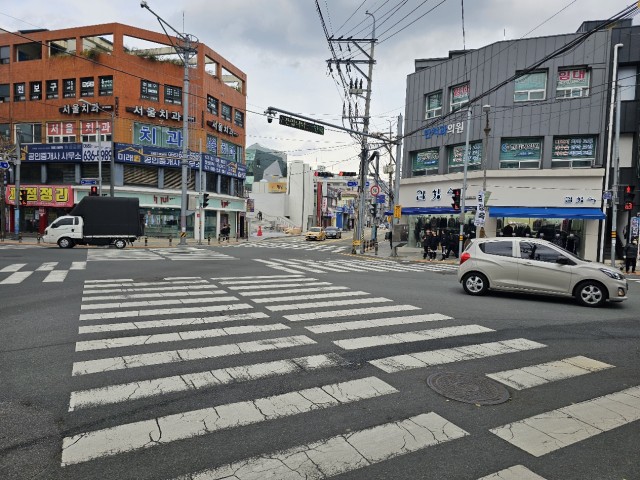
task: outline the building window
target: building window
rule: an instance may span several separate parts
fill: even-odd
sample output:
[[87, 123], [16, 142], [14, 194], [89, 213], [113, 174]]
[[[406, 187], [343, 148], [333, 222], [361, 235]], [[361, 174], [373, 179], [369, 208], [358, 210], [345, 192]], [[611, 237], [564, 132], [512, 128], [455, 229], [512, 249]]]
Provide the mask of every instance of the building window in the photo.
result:
[[39, 123], [22, 123], [20, 124], [15, 124], [15, 138], [20, 140], [20, 143], [23, 144], [42, 143], [42, 125]]
[[442, 92], [438, 92], [427, 95], [426, 100], [426, 108], [425, 119], [429, 119], [438, 117], [442, 115]]
[[25, 101], [26, 99], [26, 86], [24, 82], [20, 82], [22, 83], [14, 83], [14, 93], [13, 100], [16, 102]]
[[25, 61], [38, 60], [42, 58], [42, 47], [41, 43], [37, 42], [30, 43], [22, 44], [15, 46], [16, 52], [16, 60], [19, 62]]
[[412, 159], [412, 176], [432, 175], [438, 173], [439, 165], [439, 148], [431, 148], [420, 152], [416, 152], [411, 155]]
[[244, 127], [244, 113], [236, 109], [234, 112], [234, 121], [235, 125], [240, 127]]
[[553, 141], [552, 160], [552, 168], [590, 168], [595, 161], [596, 147], [596, 136], [587, 136], [579, 137], [575, 136], [573, 137], [554, 137]]
[[620, 87], [620, 95], [621, 101], [631, 101], [636, 99], [636, 80], [638, 71], [636, 66], [627, 66], [618, 68], [618, 84]]
[[96, 121], [81, 121], [81, 142], [98, 142], [98, 134], [100, 134], [100, 142], [108, 142], [112, 140], [111, 123], [109, 120], [100, 120]]
[[514, 98], [514, 102], [522, 102], [534, 100], [546, 100], [547, 72], [536, 72], [518, 77], [515, 81]]
[[500, 169], [515, 169], [540, 168], [543, 141], [543, 137], [527, 137], [523, 138], [512, 138], [502, 139], [500, 153]]
[[49, 99], [55, 99], [59, 98], [58, 87], [58, 80], [47, 80], [46, 83], [46, 98]]
[[10, 84], [0, 84], [0, 103], [5, 103], [10, 101]]
[[41, 100], [42, 98], [42, 82], [38, 81], [34, 82], [30, 82], [30, 100]]
[[232, 107], [222, 102], [221, 113], [222, 118], [228, 121], [231, 121]]
[[11, 131], [11, 125], [8, 123], [3, 123], [1, 124], [0, 125], [0, 140], [7, 141], [5, 142], [10, 142], [11, 140], [10, 129]]
[[[464, 158], [466, 146], [463, 144], [449, 147], [448, 152], [448, 173], [463, 172], [464, 170]], [[482, 142], [473, 142], [469, 144], [469, 155], [467, 165], [467, 170], [481, 170], [482, 154]]]
[[214, 155], [217, 155], [217, 151], [218, 139], [215, 137], [211, 135], [207, 134], [206, 147], [207, 152]]
[[71, 143], [76, 142], [76, 121], [71, 121], [69, 122], [47, 122], [46, 127], [46, 131], [47, 143]]
[[159, 83], [153, 82], [146, 80], [141, 80], [141, 87], [140, 98], [142, 99], [154, 101], [159, 101]]
[[217, 116], [219, 113], [218, 114], [219, 108], [218, 110], [219, 104], [218, 99], [215, 98], [209, 95], [207, 95], [207, 110], [212, 114]]
[[99, 76], [99, 96], [113, 96], [113, 76]]
[[95, 83], [93, 77], [85, 77], [80, 79], [80, 97], [94, 97], [94, 89]]
[[8, 64], [10, 61], [10, 47], [8, 46], [0, 46], [0, 64]]
[[450, 111], [452, 112], [460, 109], [469, 103], [470, 86], [469, 82], [456, 86], [450, 88]]
[[585, 97], [589, 95], [590, 75], [590, 71], [585, 68], [578, 69], [564, 69], [558, 71], [558, 76], [556, 94], [556, 98], [570, 98]]
[[165, 103], [180, 105], [182, 104], [182, 89], [183, 88], [169, 85], [165, 85], [165, 97], [164, 99]]
[[76, 80], [74, 79], [66, 79], [64, 80], [63, 81], [63, 98], [75, 98], [76, 96]]
[[236, 162], [238, 162], [240, 157], [242, 156], [242, 148], [234, 144], [221, 140], [220, 143], [220, 157]]

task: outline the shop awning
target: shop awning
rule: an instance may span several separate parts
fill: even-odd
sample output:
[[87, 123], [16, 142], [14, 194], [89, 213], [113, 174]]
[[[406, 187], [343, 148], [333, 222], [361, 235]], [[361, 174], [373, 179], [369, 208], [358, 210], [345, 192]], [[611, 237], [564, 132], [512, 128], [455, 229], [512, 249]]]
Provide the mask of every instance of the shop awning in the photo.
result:
[[[453, 208], [441, 207], [403, 207], [402, 210], [402, 215], [453, 215], [461, 213], [459, 210], [454, 210]], [[475, 209], [466, 205], [465, 211], [469, 212]], [[388, 210], [383, 213], [386, 215], [393, 215], [393, 211]]]
[[600, 220], [606, 218], [602, 211], [597, 208], [573, 208], [551, 207], [515, 207], [493, 206], [489, 208], [489, 217], [496, 217], [533, 218], [549, 218], [572, 219]]

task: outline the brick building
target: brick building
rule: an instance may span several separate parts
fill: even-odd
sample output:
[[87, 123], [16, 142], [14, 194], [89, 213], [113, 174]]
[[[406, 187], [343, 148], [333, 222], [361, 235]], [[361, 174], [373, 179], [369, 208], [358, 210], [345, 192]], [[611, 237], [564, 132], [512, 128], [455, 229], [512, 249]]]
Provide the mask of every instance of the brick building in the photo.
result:
[[[95, 178], [103, 195], [139, 197], [147, 235], [174, 236], [179, 235], [181, 196], [181, 153], [183, 146], [183, 64], [171, 46], [178, 39], [166, 35], [116, 23], [51, 31], [39, 30], [0, 33], [0, 135], [3, 151], [8, 154], [17, 143], [21, 150], [20, 189], [27, 190], [27, 202], [22, 207], [20, 232], [42, 232], [47, 225], [89, 193], [91, 180]], [[197, 43], [197, 53], [190, 63], [188, 107], [189, 196], [194, 198], [201, 184], [210, 195], [203, 222], [205, 236], [217, 234], [221, 225], [230, 222], [233, 231], [244, 234], [244, 179], [246, 175], [244, 152], [246, 133], [246, 74], [204, 44]], [[6, 231], [15, 231], [15, 169], [13, 165], [6, 175]], [[187, 216], [187, 236], [197, 235], [201, 226], [195, 215]], [[198, 174], [202, 162], [202, 184]], [[109, 168], [113, 154], [114, 169]], [[98, 169], [98, 157], [104, 160]]]

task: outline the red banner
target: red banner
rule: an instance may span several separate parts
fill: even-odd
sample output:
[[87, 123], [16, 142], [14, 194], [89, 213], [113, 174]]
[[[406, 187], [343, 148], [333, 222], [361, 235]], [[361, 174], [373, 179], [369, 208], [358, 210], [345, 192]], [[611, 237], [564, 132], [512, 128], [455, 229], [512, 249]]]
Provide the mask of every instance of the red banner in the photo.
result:
[[[27, 192], [27, 202], [25, 206], [52, 207], [70, 207], [74, 205], [73, 192], [73, 187], [68, 186], [48, 185], [21, 185], [19, 190]], [[5, 199], [7, 204], [15, 205], [15, 185], [8, 185]]]

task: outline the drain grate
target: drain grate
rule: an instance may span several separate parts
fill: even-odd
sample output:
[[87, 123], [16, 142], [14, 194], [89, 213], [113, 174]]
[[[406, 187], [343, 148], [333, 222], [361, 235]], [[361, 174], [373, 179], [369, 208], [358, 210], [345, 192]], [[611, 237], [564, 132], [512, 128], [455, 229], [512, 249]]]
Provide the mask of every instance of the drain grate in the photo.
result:
[[448, 372], [444, 372], [431, 375], [427, 378], [427, 385], [438, 393], [450, 399], [466, 403], [485, 405], [493, 405], [506, 402], [510, 397], [508, 390], [502, 385], [485, 377], [462, 373]]

